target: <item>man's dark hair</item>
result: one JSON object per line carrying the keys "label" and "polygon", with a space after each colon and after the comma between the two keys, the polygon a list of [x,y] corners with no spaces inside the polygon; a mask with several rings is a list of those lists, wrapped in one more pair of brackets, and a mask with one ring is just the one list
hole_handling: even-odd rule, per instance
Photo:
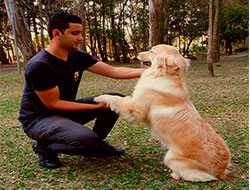
{"label": "man's dark hair", "polygon": [[63,34],[66,28],[67,29],[69,27],[69,23],[77,23],[81,24],[82,22],[80,18],[81,17],[76,16],[64,11],[60,11],[56,13],[50,18],[50,19],[48,23],[48,31],[50,39],[52,39],[52,33],[53,29],[59,29]]}

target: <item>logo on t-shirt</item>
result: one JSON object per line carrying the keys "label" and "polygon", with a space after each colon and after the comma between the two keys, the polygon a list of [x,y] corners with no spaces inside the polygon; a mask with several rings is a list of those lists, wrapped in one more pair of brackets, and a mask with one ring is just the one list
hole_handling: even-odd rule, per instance
{"label": "logo on t-shirt", "polygon": [[74,80],[77,81],[79,77],[79,71],[76,71],[74,74]]}

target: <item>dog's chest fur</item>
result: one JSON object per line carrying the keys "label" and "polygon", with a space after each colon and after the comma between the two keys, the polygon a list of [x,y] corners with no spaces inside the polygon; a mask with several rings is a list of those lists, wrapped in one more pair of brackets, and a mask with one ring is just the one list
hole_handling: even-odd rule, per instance
{"label": "dog's chest fur", "polygon": [[157,91],[163,93],[167,93],[171,94],[175,96],[179,96],[183,94],[183,90],[176,88],[176,84],[172,81],[166,76],[155,76],[154,73],[153,68],[150,68],[146,70],[138,81],[136,85],[133,93],[133,97],[136,98],[137,98],[144,95],[146,92],[147,91]]}

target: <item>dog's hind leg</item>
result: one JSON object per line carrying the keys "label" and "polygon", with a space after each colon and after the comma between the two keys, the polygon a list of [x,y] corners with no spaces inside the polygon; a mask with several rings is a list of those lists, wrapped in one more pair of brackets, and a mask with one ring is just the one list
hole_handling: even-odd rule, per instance
{"label": "dog's hind leg", "polygon": [[169,150],[164,159],[164,163],[174,172],[171,175],[171,177],[177,180],[182,179],[188,181],[200,181],[204,182],[206,181],[217,180],[217,178],[212,175],[201,169],[199,165],[195,163],[197,161],[190,160],[180,156],[176,154]]}

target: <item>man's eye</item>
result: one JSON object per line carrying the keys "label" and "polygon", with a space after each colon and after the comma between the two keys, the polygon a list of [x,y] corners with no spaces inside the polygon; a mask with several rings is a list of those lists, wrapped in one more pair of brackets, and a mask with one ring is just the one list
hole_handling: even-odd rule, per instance
{"label": "man's eye", "polygon": [[78,32],[71,32],[72,35],[79,35],[81,33],[77,31]]}

